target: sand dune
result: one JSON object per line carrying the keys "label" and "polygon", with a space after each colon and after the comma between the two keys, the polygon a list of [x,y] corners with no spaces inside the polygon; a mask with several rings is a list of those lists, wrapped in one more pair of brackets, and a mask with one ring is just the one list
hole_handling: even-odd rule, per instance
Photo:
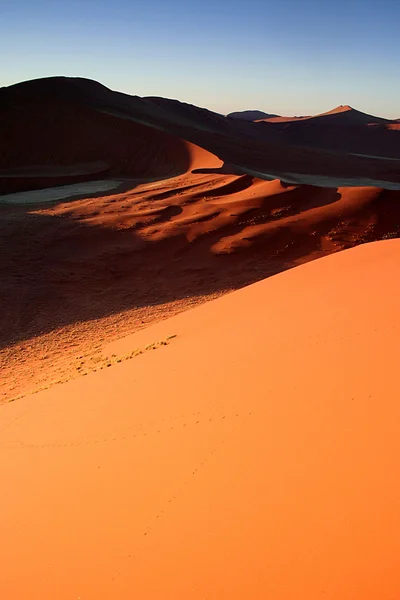
{"label": "sand dune", "polygon": [[311,120],[315,120],[318,124],[325,123],[335,124],[336,126],[351,125],[367,125],[381,123],[391,124],[391,120],[367,114],[357,110],[348,105],[341,105],[326,112],[311,116],[289,117],[274,115],[270,117],[258,119],[259,121],[276,122],[285,122]]}
{"label": "sand dune", "polygon": [[2,294],[0,301],[0,398],[9,399],[75,375],[83,355],[86,367],[92,367],[100,344],[204,301],[302,263],[365,242],[398,236],[400,179],[398,133],[395,122],[366,124],[358,111],[342,106],[332,114],[291,123],[254,123],[226,117],[198,107],[165,98],[141,98],[116,92],[87,79],[55,77],[32,81],[0,89],[0,138],[5,141],[0,150],[0,271]]}
{"label": "sand dune", "polygon": [[399,311],[397,269],[400,253],[400,234],[399,122],[380,119],[345,106],[312,117],[267,119],[259,123],[225,116],[175,100],[128,96],[86,79],[56,77],[0,88],[0,221],[0,399],[8,402],[0,406],[0,464],[2,531],[0,589],[9,600],[96,599],[300,599],[387,600],[399,597],[399,487],[396,476],[400,448],[397,368]]}
{"label": "sand dune", "polygon": [[187,172],[188,171],[207,168],[208,169],[218,169],[222,167],[223,163],[221,159],[204,149],[189,142],[185,142],[185,146],[187,150],[189,158],[189,164],[187,168]]}
{"label": "sand dune", "polygon": [[8,599],[168,599],[306,599],[385,600],[399,597],[400,492],[397,475],[400,448],[397,361],[399,350],[398,265],[400,254],[398,239],[362,246],[294,269],[158,324],[107,349],[117,355],[165,339],[167,344],[88,376],[1,407],[0,458],[2,532],[0,588]]}
{"label": "sand dune", "polygon": [[[48,206],[31,204],[2,206],[0,269],[2,292],[0,320],[1,344],[0,354],[2,377],[0,391],[3,399],[34,391],[41,386],[76,375],[84,356],[85,368],[93,364],[96,347],[108,337],[123,335],[192,305],[310,260],[365,242],[398,236],[400,192],[372,188],[323,188],[282,184],[279,180],[266,181],[247,175],[189,172],[176,178],[148,183],[137,182],[136,187],[120,192],[104,191],[102,197],[93,189],[92,196]],[[18,195],[18,202],[58,199],[65,193],[75,194],[77,190],[60,187]],[[213,157],[192,148],[192,167],[200,160],[215,161]]]}
{"label": "sand dune", "polygon": [[383,123],[391,123],[390,119],[386,119],[381,117],[378,117],[359,111],[348,105],[341,105],[329,111],[317,115],[313,118],[318,118],[320,122],[322,118],[329,117],[343,124],[360,124]]}
{"label": "sand dune", "polygon": [[[363,113],[348,106],[341,106],[326,113],[308,117],[280,117],[258,121],[257,124],[264,130],[266,135],[275,135],[277,140],[284,141],[295,146],[317,148],[340,154],[349,158],[352,153],[369,159],[371,168],[364,171],[363,177],[371,176],[374,169],[373,162],[378,156],[381,160],[395,158],[400,159],[398,140],[398,129],[395,122]],[[337,170],[330,169],[330,175],[344,175],[343,169]],[[352,172],[355,176],[355,167],[352,167]],[[346,171],[351,177],[351,171]],[[362,171],[357,168],[359,175]]]}
{"label": "sand dune", "polygon": [[1,108],[0,135],[8,142],[0,157],[0,168],[50,164],[72,165],[77,162],[103,160],[109,164],[111,176],[124,174],[133,177],[166,177],[186,172],[189,166],[185,140],[201,147],[222,159],[225,163],[261,173],[277,173],[282,172],[309,173],[311,164],[313,174],[349,178],[368,177],[372,180],[400,183],[399,169],[389,162],[350,154],[371,154],[375,156],[400,157],[397,130],[386,128],[393,122],[373,117],[374,127],[366,126],[364,113],[354,110],[346,111],[291,123],[255,123],[226,117],[198,107],[162,98],[142,98],[114,92],[95,82],[83,79],[56,77],[24,83],[0,89],[0,104]]}
{"label": "sand dune", "polygon": [[[160,179],[177,175],[196,167],[199,155],[203,158],[201,165],[219,166],[218,158],[210,162],[207,152],[170,133],[141,123],[140,114],[137,122],[121,118],[116,114],[93,108],[91,102],[77,93],[73,84],[57,87],[57,79],[52,85],[46,80],[38,82],[0,89],[1,118],[0,123],[1,138],[6,141],[0,152],[0,193],[4,194],[59,185],[71,184],[96,178],[101,180],[106,172],[111,178],[122,177]],[[88,93],[86,87],[97,92],[104,87],[94,82],[85,82],[84,92]],[[93,168],[81,169],[81,163],[97,163],[103,165],[93,174]]]}

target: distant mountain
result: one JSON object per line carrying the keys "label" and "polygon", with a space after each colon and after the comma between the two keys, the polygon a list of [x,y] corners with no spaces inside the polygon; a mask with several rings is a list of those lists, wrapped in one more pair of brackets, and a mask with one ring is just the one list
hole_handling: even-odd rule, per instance
{"label": "distant mountain", "polygon": [[262,111],[256,110],[246,110],[244,111],[232,112],[226,116],[229,117],[247,121],[255,121],[265,119],[273,118],[279,115],[266,113]]}

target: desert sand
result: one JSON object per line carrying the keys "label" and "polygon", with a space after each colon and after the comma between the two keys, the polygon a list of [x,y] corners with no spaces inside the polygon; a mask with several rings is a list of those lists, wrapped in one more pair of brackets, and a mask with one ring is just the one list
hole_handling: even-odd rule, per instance
{"label": "desert sand", "polygon": [[[2,376],[0,386],[2,399],[7,400],[92,370],[100,360],[100,347],[107,340],[117,338],[204,301],[305,262],[365,242],[398,235],[400,192],[367,187],[325,188],[285,185],[276,180],[267,181],[246,175],[231,175],[218,173],[194,174],[190,172],[176,178],[137,185],[134,189],[49,205],[3,206],[0,264],[2,285],[1,342],[0,356]],[[65,192],[65,186],[43,190],[42,195],[52,199]],[[11,198],[31,194],[38,198],[39,191],[10,194]]]}
{"label": "desert sand", "polygon": [[[9,600],[118,599],[290,599],[388,600],[399,597],[400,515],[400,489],[398,481],[400,386],[397,369],[399,350],[399,240],[389,240],[362,245],[300,266],[168,319],[104,348],[104,352],[115,355],[111,367],[1,406],[0,461],[2,530],[0,588]],[[117,358],[137,348],[143,353],[127,359]]]}
{"label": "desert sand", "polygon": [[399,283],[400,235],[400,122],[372,116],[345,105],[319,115],[287,119],[252,110],[227,117],[174,100],[128,96],[86,79],[56,77],[0,88],[0,220],[0,465],[2,529],[0,589],[6,599],[53,600],[145,599],[154,600],[316,599],[387,600],[399,597],[400,491],[398,480],[400,384],[396,372],[399,349]]}
{"label": "desert sand", "polygon": [[90,372],[102,365],[101,345],[211,299],[303,263],[366,242],[399,236],[400,152],[398,122],[375,117],[343,105],[325,114],[290,122],[246,122],[172,100],[131,96],[114,92],[94,81],[58,77],[28,82],[0,89],[0,137],[7,142],[0,148],[0,275],[2,286],[0,301],[0,397],[3,402]]}

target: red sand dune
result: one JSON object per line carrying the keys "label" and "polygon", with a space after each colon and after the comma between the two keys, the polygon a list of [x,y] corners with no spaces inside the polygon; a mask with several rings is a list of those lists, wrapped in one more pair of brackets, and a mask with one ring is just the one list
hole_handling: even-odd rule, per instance
{"label": "red sand dune", "polygon": [[400,488],[397,475],[400,448],[399,413],[400,382],[396,374],[399,350],[399,240],[366,245],[310,263],[226,296],[150,328],[107,349],[117,354],[175,335],[167,344],[104,370],[1,407],[0,460],[2,530],[0,588],[9,600],[119,599],[178,600],[264,599],[390,600],[400,596]]}
{"label": "red sand dune", "polygon": [[[56,86],[50,84],[51,80],[42,80],[49,85],[43,91],[39,81],[3,89],[4,98],[0,93],[0,137],[6,141],[0,152],[0,194],[74,183],[102,177],[166,178],[183,173],[196,166],[201,155],[201,166],[217,167],[222,163],[217,159],[209,160],[207,151],[201,148],[196,149],[193,144],[170,133],[108,112],[94,109],[89,102],[84,102],[78,93],[68,89],[68,79],[61,93]],[[97,162],[103,164],[94,178],[90,163],[87,170],[82,172],[81,164]],[[69,174],[49,175],[48,170],[55,166],[64,168]],[[89,86],[95,82],[86,82],[85,86]]]}
{"label": "red sand dune", "polygon": [[341,105],[329,111],[315,115],[294,117],[275,116],[256,120],[259,122],[265,121],[270,122],[291,122],[309,120],[313,119],[318,120],[319,125],[323,122],[330,122],[341,125],[348,125],[378,123],[392,123],[389,119],[378,117],[364,113],[355,109],[348,105]]}
{"label": "red sand dune", "polygon": [[359,123],[357,124],[380,123],[390,123],[390,119],[378,117],[359,111],[348,105],[341,105],[329,111],[317,115],[313,118],[317,118],[320,120],[326,117],[332,117],[336,121],[343,123],[347,122],[352,124]]}
{"label": "red sand dune", "polygon": [[[138,185],[134,190],[45,207],[16,207],[4,212],[1,227],[1,250],[0,268],[3,285],[2,340],[7,343],[36,336],[64,325],[105,316],[148,304],[157,298],[160,304],[179,298],[223,291],[257,280],[299,263],[363,242],[398,235],[400,191],[381,190],[374,188],[324,188],[282,185],[279,181],[265,181],[245,175],[187,174],[175,179]],[[193,164],[203,156],[197,149],[192,156]],[[36,306],[33,315],[30,306]]]}
{"label": "red sand dune", "polygon": [[[2,530],[0,590],[9,599],[204,599],[390,599],[399,597],[399,487],[396,476],[399,445],[396,360],[399,353],[397,265],[400,251],[398,240],[363,244],[400,235],[400,185],[398,124],[343,107],[316,117],[265,123],[244,122],[173,100],[127,96],[85,79],[49,78],[0,89],[0,195],[0,309],[0,392],[3,400],[16,400],[0,407],[0,465]],[[299,265],[293,269],[192,310],[194,305]],[[57,189],[28,192],[40,187],[84,182],[95,184],[58,190],[64,200],[55,202]],[[363,246],[305,265],[301,264],[359,244]],[[48,204],[22,204],[29,199],[54,200]],[[284,184],[286,180],[308,181],[316,185]]]}
{"label": "red sand dune", "polygon": [[[177,178],[138,185],[131,190],[47,206],[3,206],[0,224],[0,274],[2,285],[0,320],[1,342],[0,357],[2,374],[0,392],[4,400],[80,373],[83,354],[86,368],[90,369],[97,346],[108,337],[115,338],[201,301],[264,278],[301,263],[365,242],[399,235],[400,192],[373,188],[325,188],[283,185],[278,181],[265,181],[246,175],[189,172]],[[204,160],[215,161],[212,156],[190,147],[192,167]]]}
{"label": "red sand dune", "polygon": [[[47,78],[0,89],[0,138],[5,141],[0,150],[0,185],[4,193],[21,191],[44,185],[71,184],[88,178],[101,179],[99,188],[73,188],[61,203],[17,205],[28,197],[5,195],[0,198],[0,277],[3,285],[0,303],[0,394],[5,400],[77,374],[81,355],[92,366],[96,347],[111,336],[115,338],[198,303],[302,263],[360,243],[399,235],[399,189],[400,181],[398,131],[387,129],[391,123],[369,127],[364,124],[344,125],[337,118],[333,127],[323,123],[336,117],[331,115],[289,124],[244,122],[173,100],[130,96],[114,92],[95,82],[78,78]],[[314,185],[289,185],[281,182],[285,177],[299,181],[305,174]],[[361,115],[357,111],[347,110],[336,114]],[[369,150],[369,157],[350,154]]]}

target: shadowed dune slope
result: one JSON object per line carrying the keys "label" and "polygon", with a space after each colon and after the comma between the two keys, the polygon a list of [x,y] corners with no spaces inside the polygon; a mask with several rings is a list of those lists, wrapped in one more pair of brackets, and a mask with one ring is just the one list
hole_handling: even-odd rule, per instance
{"label": "shadowed dune slope", "polygon": [[4,142],[0,151],[0,194],[104,178],[104,176],[161,179],[178,175],[198,166],[218,167],[222,163],[216,157],[212,158],[206,150],[198,148],[175,135],[140,122],[140,112],[137,121],[124,118],[107,110],[106,104],[101,111],[92,106],[92,98],[99,98],[106,89],[106,96],[114,94],[99,84],[85,80],[67,80],[54,78],[54,80],[41,80],[0,89],[0,136]]}
{"label": "shadowed dune slope", "polygon": [[270,127],[274,129],[276,135],[290,144],[309,147],[317,147],[339,153],[349,157],[349,154],[369,155],[373,158],[384,160],[385,156],[400,159],[399,135],[394,121],[370,115],[356,110],[349,106],[340,106],[330,111],[319,115],[303,117],[280,117],[259,120],[261,127],[265,127],[265,134],[270,136]]}
{"label": "shadowed dune slope", "polygon": [[[267,181],[244,175],[189,172],[173,179],[137,185],[133,190],[113,192],[47,205],[0,205],[0,277],[2,284],[0,309],[0,402],[91,370],[98,358],[99,345],[108,339],[114,339],[214,297],[306,262],[362,243],[400,236],[400,192],[367,187],[323,188],[282,184],[279,180]],[[191,164],[211,157],[192,147]],[[27,194],[45,195],[46,190]]]}
{"label": "shadowed dune slope", "polygon": [[[400,183],[399,166],[381,157],[400,158],[397,129],[387,129],[391,122],[374,117],[373,128],[364,123],[364,115],[353,109],[290,123],[255,123],[223,116],[208,110],[174,100],[153,97],[141,98],[112,91],[96,82],[78,78],[55,77],[23,83],[0,89],[0,135],[7,142],[0,158],[0,169],[49,165],[70,165],[102,160],[108,163],[112,177],[118,172],[132,177],[163,178],[185,172],[188,167],[185,140],[203,148],[228,164],[238,166],[245,172],[256,172],[267,178],[269,173],[277,177],[283,172],[306,173],[347,178],[367,177],[372,180]],[[352,154],[372,155],[367,157]]]}
{"label": "shadowed dune slope", "polygon": [[[1,345],[4,346],[69,325],[175,300],[234,289],[312,259],[361,243],[399,235],[400,191],[390,191],[373,188],[325,188],[283,185],[278,180],[266,181],[246,175],[188,173],[174,179],[138,185],[134,190],[92,198],[64,202],[48,207],[2,207],[0,270],[3,289],[0,318]],[[191,158],[192,165],[203,158],[201,149],[196,149]]]}
{"label": "shadowed dune slope", "polygon": [[0,588],[7,599],[53,600],[82,599],[210,600],[266,600],[338,600],[390,600],[400,596],[400,488],[397,474],[400,449],[399,314],[398,264],[400,259],[400,241],[394,240],[365,245],[304,265],[184,313],[113,345],[107,350],[117,354],[177,335],[161,346],[102,371],[1,407],[0,460],[2,530]]}

